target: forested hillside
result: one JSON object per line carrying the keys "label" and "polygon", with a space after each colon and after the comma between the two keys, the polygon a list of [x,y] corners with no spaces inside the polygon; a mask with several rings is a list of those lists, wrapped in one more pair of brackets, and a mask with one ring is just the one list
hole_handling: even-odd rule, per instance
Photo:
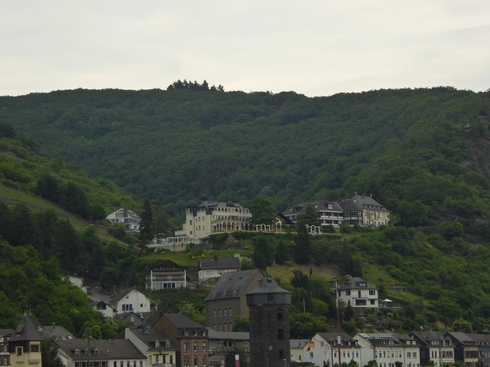
{"label": "forested hillside", "polygon": [[[0,119],[7,121],[55,156],[84,168],[96,176],[108,178],[137,195],[163,206],[170,215],[179,214],[188,200],[204,193],[218,200],[235,200],[245,204],[258,195],[272,199],[280,211],[293,203],[314,199],[342,199],[352,196],[354,192],[370,194],[400,217],[403,223],[409,225],[425,224],[433,215],[483,217],[488,211],[489,168],[487,151],[489,130],[490,92],[476,93],[440,87],[431,89],[383,90],[318,98],[310,98],[290,92],[276,94],[264,93],[224,92],[220,90],[195,90],[191,88],[171,88],[167,91],[76,90],[0,98]],[[471,130],[465,134],[466,124],[471,124]]]}

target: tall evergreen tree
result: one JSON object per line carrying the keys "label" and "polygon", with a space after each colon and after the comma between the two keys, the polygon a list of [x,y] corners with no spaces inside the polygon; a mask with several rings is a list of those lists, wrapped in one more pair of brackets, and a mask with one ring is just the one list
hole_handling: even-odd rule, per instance
{"label": "tall evergreen tree", "polygon": [[302,222],[299,222],[296,227],[297,227],[297,234],[294,240],[295,243],[294,256],[296,263],[301,264],[307,264],[310,260],[311,255],[312,251],[312,245],[311,240],[306,228],[306,224]]}
{"label": "tall evergreen tree", "polygon": [[139,225],[140,225],[140,236],[141,244],[144,245],[152,241],[154,237],[153,214],[151,203],[147,199],[144,204],[144,208]]}

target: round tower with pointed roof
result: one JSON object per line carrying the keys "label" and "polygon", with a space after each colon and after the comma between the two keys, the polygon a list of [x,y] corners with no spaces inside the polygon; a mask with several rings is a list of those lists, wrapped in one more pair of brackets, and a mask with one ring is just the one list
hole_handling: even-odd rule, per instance
{"label": "round tower with pointed roof", "polygon": [[258,287],[247,294],[247,304],[249,308],[250,350],[251,359],[250,365],[256,367],[282,367],[290,365],[290,341],[289,318],[289,306],[291,303],[291,293],[279,287],[275,279],[267,277],[261,280]]}

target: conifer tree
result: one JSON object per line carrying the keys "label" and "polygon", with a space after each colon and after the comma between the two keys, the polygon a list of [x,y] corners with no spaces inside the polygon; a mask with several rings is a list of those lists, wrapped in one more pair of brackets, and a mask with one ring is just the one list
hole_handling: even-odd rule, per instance
{"label": "conifer tree", "polygon": [[154,237],[153,216],[153,212],[151,204],[147,199],[144,204],[144,208],[139,225],[140,225],[140,240],[142,245],[146,244],[152,241]]}

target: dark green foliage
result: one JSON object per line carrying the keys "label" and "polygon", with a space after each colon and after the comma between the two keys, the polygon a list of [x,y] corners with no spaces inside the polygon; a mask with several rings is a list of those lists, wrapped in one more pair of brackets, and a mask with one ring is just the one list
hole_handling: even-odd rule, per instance
{"label": "dark green foliage", "polygon": [[272,201],[267,199],[263,197],[257,196],[250,203],[248,207],[252,215],[252,222],[256,224],[273,224],[276,219],[276,209],[272,203]]}
{"label": "dark green foliage", "polygon": [[54,341],[48,338],[43,340],[42,345],[42,367],[62,367],[65,366],[58,355],[58,349]]}
{"label": "dark green foliage", "polygon": [[[281,210],[295,203],[312,199],[342,200],[356,191],[371,193],[398,216],[405,226],[426,225],[448,210],[460,216],[472,215],[481,218],[488,214],[485,195],[480,191],[488,188],[489,160],[485,150],[488,128],[489,93],[476,93],[448,88],[384,90],[311,99],[292,92],[274,94],[233,92],[208,93],[222,88],[184,80],[173,83],[167,91],[79,90],[0,98],[0,118],[37,141],[56,156],[86,168],[94,174],[112,179],[140,197],[148,197],[173,215],[182,212],[187,198],[207,193],[220,200],[249,201],[257,196],[268,197]],[[6,183],[13,177],[20,183],[25,175],[24,170],[3,167]],[[8,149],[20,157],[28,152],[11,145]],[[465,134],[464,127],[469,122],[473,131]]]}
{"label": "dark green foliage", "polygon": [[253,262],[258,269],[265,270],[267,266],[273,265],[274,255],[274,249],[275,245],[273,236],[267,236],[263,235],[261,236],[256,236],[254,239],[254,251],[252,257]]}
{"label": "dark green foliage", "polygon": [[312,245],[310,236],[307,231],[306,224],[302,222],[298,222],[297,227],[296,225],[297,232],[296,236],[294,240],[295,244],[294,253],[294,259],[296,263],[300,264],[304,264],[309,263],[311,255],[311,251]]}
{"label": "dark green foliage", "polygon": [[148,243],[152,241],[155,237],[153,219],[153,212],[151,204],[147,199],[144,204],[143,211],[141,215],[140,226],[140,240],[143,245]]}

